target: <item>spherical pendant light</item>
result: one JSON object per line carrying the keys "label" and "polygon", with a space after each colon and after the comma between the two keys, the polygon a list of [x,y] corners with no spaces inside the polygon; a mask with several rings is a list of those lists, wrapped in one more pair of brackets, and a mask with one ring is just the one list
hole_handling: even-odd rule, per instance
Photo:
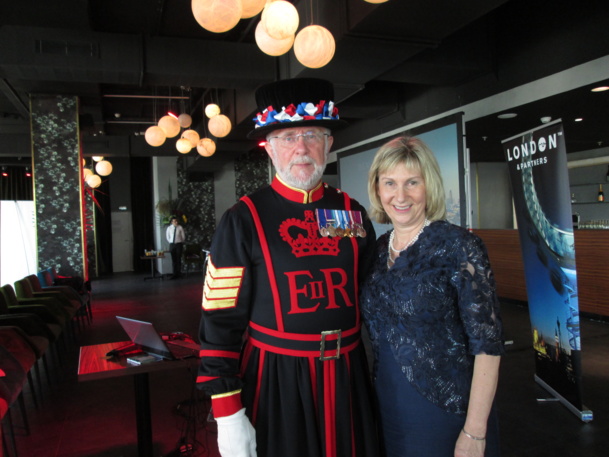
{"label": "spherical pendant light", "polygon": [[279,56],[284,54],[290,50],[293,44],[295,36],[293,35],[283,40],[277,40],[269,36],[264,27],[261,20],[257,25],[255,32],[255,40],[260,50],[266,54],[272,56]]}
{"label": "spherical pendant light", "polygon": [[180,138],[176,143],[176,147],[178,151],[182,154],[186,154],[190,152],[191,151],[193,147],[190,141],[186,138]]}
{"label": "spherical pendant light", "polygon": [[167,137],[163,129],[158,126],[151,126],[146,130],[145,135],[145,139],[148,144],[155,147],[161,146],[165,141]]}
{"label": "spherical pendant light", "polygon": [[266,0],[241,0],[242,6],[242,14],[240,18],[245,19],[253,17],[260,13],[266,4]]}
{"label": "spherical pendant light", "polygon": [[218,33],[226,32],[235,27],[241,18],[242,12],[242,7],[241,0],[192,0],[191,5],[194,17],[200,26],[211,32]]}
{"label": "spherical pendant light", "polygon": [[87,185],[92,188],[96,188],[100,186],[102,181],[100,176],[93,174],[86,179],[86,181]]}
{"label": "spherical pendant light", "polygon": [[205,108],[205,113],[207,117],[211,119],[213,117],[221,113],[220,107],[216,104],[210,103]]}
{"label": "spherical pendant light", "polygon": [[83,177],[85,180],[90,176],[93,174],[92,170],[89,168],[83,168]]}
{"label": "spherical pendant light", "polygon": [[266,31],[270,37],[279,40],[285,39],[295,34],[299,24],[299,18],[297,10],[292,3],[284,0],[280,0],[266,4],[263,10],[261,20],[263,23]]}
{"label": "spherical pendant light", "polygon": [[101,176],[107,176],[111,174],[113,169],[112,165],[109,161],[105,160],[102,160],[97,163],[95,167],[96,172]]}
{"label": "spherical pendant light", "polygon": [[297,59],[302,65],[311,68],[320,68],[329,63],[333,56],[335,51],[335,42],[331,33],[324,27],[317,25],[312,25],[302,29],[296,36],[294,44],[294,52]]}
{"label": "spherical pendant light", "polygon": [[213,117],[209,120],[208,125],[209,130],[212,134],[218,138],[225,137],[230,132],[232,125],[230,120],[226,115],[220,114]]}
{"label": "spherical pendant light", "polygon": [[197,145],[197,150],[198,154],[204,157],[210,157],[215,153],[216,149],[216,144],[212,139],[208,138],[202,138]]}
{"label": "spherical pendant light", "polygon": [[92,160],[96,162],[98,162],[104,160],[104,157],[102,156],[92,156]]}
{"label": "spherical pendant light", "polygon": [[175,117],[169,115],[165,115],[159,120],[158,125],[165,133],[167,138],[172,138],[178,135],[180,131],[180,125],[178,121]]}
{"label": "spherical pendant light", "polygon": [[389,1],[387,0],[363,0],[365,1],[372,4],[378,4],[383,3]]}
{"label": "spherical pendant light", "polygon": [[183,113],[178,116],[178,122],[181,128],[188,128],[191,126],[192,122],[192,118],[189,114]]}
{"label": "spherical pendant light", "polygon": [[195,130],[189,129],[190,130],[185,130],[182,134],[182,138],[184,138],[190,141],[191,145],[191,147],[196,147],[197,143],[199,142],[200,138],[199,134]]}

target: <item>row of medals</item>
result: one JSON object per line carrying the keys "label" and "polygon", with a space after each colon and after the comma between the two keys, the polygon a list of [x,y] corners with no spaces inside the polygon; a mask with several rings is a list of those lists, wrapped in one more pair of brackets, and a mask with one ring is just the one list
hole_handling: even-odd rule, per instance
{"label": "row of medals", "polygon": [[363,226],[361,212],[357,211],[321,209],[316,209],[316,216],[319,226],[319,232],[322,237],[356,237],[366,237],[366,231]]}
{"label": "row of medals", "polygon": [[326,237],[330,236],[332,237],[336,236],[343,237],[366,237],[366,231],[361,224],[355,223],[354,222],[353,227],[349,226],[343,227],[338,226],[334,226],[332,223],[328,222],[326,226],[319,229],[321,236]]}

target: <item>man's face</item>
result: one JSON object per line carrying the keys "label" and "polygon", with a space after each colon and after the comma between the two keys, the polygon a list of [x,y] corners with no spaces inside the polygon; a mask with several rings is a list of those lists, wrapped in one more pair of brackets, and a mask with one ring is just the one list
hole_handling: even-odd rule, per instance
{"label": "man's face", "polygon": [[178,220],[176,219],[172,219],[171,222],[172,225],[177,226],[178,224]]}
{"label": "man's face", "polygon": [[320,127],[300,127],[281,129],[273,132],[267,137],[266,150],[271,158],[281,180],[293,187],[304,190],[309,190],[316,186],[320,181],[326,166],[327,155],[333,142],[333,138],[328,130]]}

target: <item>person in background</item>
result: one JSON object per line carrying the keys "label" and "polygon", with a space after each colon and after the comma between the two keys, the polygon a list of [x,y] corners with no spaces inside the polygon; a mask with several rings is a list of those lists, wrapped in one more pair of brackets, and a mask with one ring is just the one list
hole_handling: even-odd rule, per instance
{"label": "person in background", "polygon": [[333,87],[330,82],[316,79],[293,79],[275,82],[261,87],[256,91],[256,100],[260,109],[251,138],[266,138],[266,150],[277,171],[271,184],[243,198],[224,214],[214,234],[204,287],[200,328],[201,356],[197,385],[211,396],[213,414],[218,425],[218,447],[222,457],[378,457],[378,443],[373,411],[373,395],[366,355],[360,336],[359,285],[374,253],[375,233],[363,207],[345,193],[321,182],[333,140],[331,130],[344,126],[333,103]]}
{"label": "person in background", "polygon": [[185,233],[183,227],[180,225],[177,217],[172,216],[170,220],[170,224],[167,228],[166,233],[166,238],[169,243],[172,260],[172,275],[169,279],[178,279],[181,275],[181,268],[182,254],[185,237]]}
{"label": "person in background", "polygon": [[378,238],[376,257],[371,272],[362,288],[361,298],[363,317],[369,332],[375,358],[373,372],[385,457],[466,457],[499,456],[498,429],[493,405],[498,379],[500,357],[504,352],[501,317],[494,279],[485,247],[480,238],[467,230],[445,221],[445,193],[438,163],[426,144],[416,137],[399,137],[388,142],[377,151],[369,172],[368,191],[371,204],[370,217],[380,223],[393,225],[393,229]]}

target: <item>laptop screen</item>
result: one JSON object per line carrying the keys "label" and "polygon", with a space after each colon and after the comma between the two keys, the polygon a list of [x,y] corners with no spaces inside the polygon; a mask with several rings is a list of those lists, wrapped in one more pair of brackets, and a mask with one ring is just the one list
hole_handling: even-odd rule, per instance
{"label": "laptop screen", "polygon": [[140,346],[142,350],[152,355],[154,355],[168,359],[173,359],[174,358],[159,333],[157,332],[152,323],[118,316],[116,316],[117,319],[133,343],[134,343]]}

